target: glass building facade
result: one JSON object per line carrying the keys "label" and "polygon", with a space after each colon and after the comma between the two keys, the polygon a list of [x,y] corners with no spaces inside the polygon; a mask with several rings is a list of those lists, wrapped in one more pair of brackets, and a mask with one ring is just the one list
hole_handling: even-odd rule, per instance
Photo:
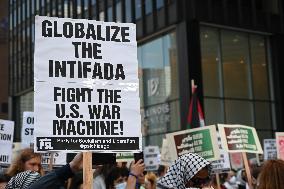
{"label": "glass building facade", "polygon": [[234,1],[226,0],[208,0],[202,1],[194,0],[190,1],[186,0],[52,0],[10,0],[9,13],[9,70],[10,118],[16,122],[15,141],[20,141],[21,121],[23,111],[33,111],[33,63],[34,41],[34,15],[89,19],[114,22],[131,22],[136,24],[137,30],[139,72],[142,126],[142,130],[145,144],[160,145],[165,133],[185,129],[190,95],[190,80],[194,79],[198,87],[198,93],[205,115],[205,121],[206,125],[221,123],[250,125],[256,128],[261,138],[272,138],[275,131],[283,131],[283,85],[280,81],[284,79],[280,71],[283,67],[284,55],[278,51],[284,42],[283,0],[279,0],[263,3],[263,1],[245,0]]}
{"label": "glass building facade", "polygon": [[202,26],[200,34],[202,61],[202,71],[204,98],[204,105],[207,124],[223,123],[234,124],[241,124],[253,126],[258,130],[258,134],[260,138],[271,138],[276,129],[274,113],[275,109],[275,100],[273,92],[273,87],[271,65],[268,46],[269,44],[268,36],[257,34]]}

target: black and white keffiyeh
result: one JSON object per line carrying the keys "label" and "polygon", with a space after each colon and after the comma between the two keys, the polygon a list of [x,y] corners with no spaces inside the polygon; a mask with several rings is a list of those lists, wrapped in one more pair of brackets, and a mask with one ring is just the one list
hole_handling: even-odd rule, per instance
{"label": "black and white keffiyeh", "polygon": [[32,184],[37,181],[40,177],[40,174],[38,172],[28,171],[24,171],[19,173],[15,176],[11,178],[11,179],[6,186],[5,189],[26,189]]}
{"label": "black and white keffiyeh", "polygon": [[170,166],[168,171],[167,172],[163,177],[159,179],[158,184],[159,185],[165,188],[172,189],[183,189],[187,188],[185,186],[188,181],[203,168],[207,166],[208,168],[209,174],[211,170],[211,163],[206,160],[200,156],[196,154],[189,153],[180,157],[175,161],[173,165]]}

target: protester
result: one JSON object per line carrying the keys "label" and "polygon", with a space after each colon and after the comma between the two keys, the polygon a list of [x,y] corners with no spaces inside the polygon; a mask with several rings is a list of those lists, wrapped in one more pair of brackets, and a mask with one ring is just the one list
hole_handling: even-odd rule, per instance
{"label": "protester", "polygon": [[34,171],[29,170],[27,171],[21,172],[16,175],[13,177],[11,179],[6,186],[5,189],[26,189],[32,184],[38,180],[41,176],[39,173]]}
{"label": "protester", "polygon": [[[145,189],[144,184],[145,186],[145,176],[147,173],[147,171],[144,171],[142,172],[138,175],[136,175],[137,177],[135,189]],[[130,167],[131,167],[133,162],[131,162]],[[143,161],[142,158],[141,160]]]}
{"label": "protester", "polygon": [[83,189],[83,174],[80,170],[80,172],[74,174],[74,175],[71,180],[71,184],[69,189]]}
{"label": "protester", "polygon": [[83,157],[83,153],[80,153],[76,155],[70,163],[66,165],[51,172],[44,176],[39,179],[28,188],[29,189],[57,189],[62,187],[63,185],[64,187],[65,181],[69,178],[70,178],[76,173],[82,169]]}
{"label": "protester", "polygon": [[242,169],[238,171],[237,174],[237,179],[238,189],[249,189],[249,186],[247,181],[247,177],[245,171],[245,169]]}
{"label": "protester", "polygon": [[9,182],[10,178],[9,176],[8,176],[2,172],[0,175],[0,189],[4,189],[8,182]]}
{"label": "protester", "polygon": [[155,174],[151,172],[150,172],[146,174],[145,179],[145,189],[156,189],[156,183],[157,185],[156,181],[157,183],[157,178]]}
{"label": "protester", "polygon": [[259,177],[257,180],[257,189],[283,189],[284,187],[284,161],[282,160],[267,160],[264,164],[259,175]]}
{"label": "protester", "polygon": [[138,183],[139,178],[138,176],[142,174],[143,174],[145,168],[145,164],[144,164],[142,159],[138,160],[135,164],[135,162],[132,162],[130,165],[130,171],[129,176],[127,180],[127,184],[126,189],[134,189],[138,186],[135,185]]}
{"label": "protester", "polygon": [[162,178],[166,173],[166,166],[162,165],[159,165],[158,172],[157,170],[158,178],[158,180],[161,176]]}
{"label": "protester", "polygon": [[116,167],[111,170],[111,171],[105,179],[106,187],[106,189],[123,189],[125,188],[127,183],[127,179],[128,175],[124,175],[121,167]]}
{"label": "protester", "polygon": [[257,178],[258,178],[261,171],[262,167],[258,166],[257,167],[253,167],[251,172],[252,178],[252,185],[255,189],[257,185]]}
{"label": "protester", "polygon": [[211,171],[211,165],[208,161],[196,154],[189,153],[184,155],[183,155],[176,160],[173,165],[170,166],[168,171],[167,172],[163,177],[158,180],[157,188],[164,189],[183,189],[191,187],[201,187],[209,182],[210,180],[209,176]]}
{"label": "protester", "polygon": [[96,169],[94,173],[93,188],[94,189],[106,189],[106,187],[105,180],[108,175],[115,166],[116,165],[109,164],[104,165],[96,166]]}
{"label": "protester", "polygon": [[11,177],[12,177],[21,172],[28,171],[28,170],[37,172],[41,175],[43,175],[43,170],[41,164],[41,155],[37,153],[33,153],[35,152],[31,149],[28,148],[26,149],[21,150],[20,154],[16,157],[15,161],[11,164],[7,172],[7,175]]}
{"label": "protester", "polygon": [[224,177],[225,181],[223,184],[226,189],[238,189],[237,180],[235,174],[235,172],[231,170],[230,172],[226,173],[224,173]]}

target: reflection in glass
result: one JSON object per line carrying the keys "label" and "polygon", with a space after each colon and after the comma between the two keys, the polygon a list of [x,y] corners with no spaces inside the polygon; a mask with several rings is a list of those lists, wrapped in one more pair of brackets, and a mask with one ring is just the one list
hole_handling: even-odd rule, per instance
{"label": "reflection in glass", "polygon": [[116,3],[116,22],[122,22],[122,18],[121,7],[122,3],[121,5],[121,1],[120,1]]}
{"label": "reflection in glass", "polygon": [[141,0],[135,0],[135,15],[136,13],[135,18],[137,19],[141,18],[141,8],[142,10],[141,4]]}
{"label": "reflection in glass", "polygon": [[272,129],[271,124],[271,118],[270,103],[266,102],[255,102],[255,123],[256,121],[255,127],[258,129],[265,129],[270,130]]}
{"label": "reflection in glass", "polygon": [[251,53],[252,69],[253,83],[254,95],[255,99],[269,99],[268,80],[267,66],[268,67],[266,60],[265,41],[264,37],[260,36],[252,35],[250,37],[250,47]]}
{"label": "reflection in glass", "polygon": [[164,0],[156,0],[156,4],[157,8],[158,9],[162,8],[164,5]]}
{"label": "reflection in glass", "polygon": [[174,32],[147,43],[138,47],[138,53],[139,71],[138,71],[140,82],[140,86],[141,106],[143,107],[141,111],[144,134],[153,134],[162,133],[174,130],[180,130],[179,117],[179,101],[178,79],[176,43],[176,36]]}
{"label": "reflection in glass", "polygon": [[202,64],[202,71],[203,85],[204,95],[207,96],[221,96],[220,83],[220,68],[219,63],[220,65],[219,46],[219,42],[218,31],[219,30],[210,28],[204,27],[201,28],[200,37],[201,42]]}
{"label": "reflection in glass", "polygon": [[126,0],[125,3],[125,9],[126,13],[125,14],[126,18],[126,22],[129,23],[132,21],[131,18],[131,9],[132,11],[131,6],[131,1],[130,0]]}
{"label": "reflection in glass", "polygon": [[147,16],[149,14],[152,13],[152,0],[145,0],[145,12]]}
{"label": "reflection in glass", "polygon": [[230,100],[225,100],[225,107],[226,123],[231,124],[240,124],[252,126],[254,125],[253,122],[253,106],[252,102],[248,101]]}
{"label": "reflection in glass", "polygon": [[234,32],[222,30],[221,32],[222,58],[223,63],[224,91],[224,97],[247,98],[251,98],[249,87],[250,87],[249,82],[249,71],[248,73],[249,66],[248,39],[247,35],[239,32]]}
{"label": "reflection in glass", "polygon": [[205,120],[205,124],[208,125],[219,123],[224,123],[224,115],[223,100],[217,99],[204,98],[204,106]]}

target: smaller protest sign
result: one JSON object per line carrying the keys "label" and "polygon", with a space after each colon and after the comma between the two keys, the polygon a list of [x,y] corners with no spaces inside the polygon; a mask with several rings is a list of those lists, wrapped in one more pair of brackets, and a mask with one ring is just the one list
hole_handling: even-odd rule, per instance
{"label": "smaller protest sign", "polygon": [[159,163],[163,165],[170,166],[174,161],[174,160],[171,155],[171,152],[169,144],[167,139],[165,137],[162,142],[161,157],[161,163]]}
{"label": "smaller protest sign", "polygon": [[159,147],[157,146],[146,146],[144,150],[144,156],[145,170],[148,171],[153,171],[158,170],[159,165],[160,163],[160,159],[159,161],[160,154]]}
{"label": "smaller protest sign", "polygon": [[0,153],[0,164],[10,164],[12,159],[12,149],[13,139],[14,127],[14,123],[13,121],[3,120],[0,119],[0,144],[1,148]]}
{"label": "smaller protest sign", "polygon": [[22,132],[21,134],[22,148],[26,148],[32,146],[30,145],[34,143],[34,113],[32,112],[23,112]]}
{"label": "smaller protest sign", "polygon": [[209,126],[198,128],[181,131],[167,134],[166,137],[169,139],[171,147],[170,149],[172,150],[171,154],[172,154],[174,159],[176,159],[180,156],[184,154],[191,153],[196,153],[198,154],[202,157],[210,161],[218,159],[220,155],[219,152],[217,138],[216,129],[215,125],[210,125],[212,126]]}
{"label": "smaller protest sign", "polygon": [[276,132],[276,138],[277,154],[277,158],[280,159],[284,160],[284,132]]}
{"label": "smaller protest sign", "polygon": [[264,160],[275,159],[277,159],[277,153],[276,140],[274,139],[264,139]]}
{"label": "smaller protest sign", "polygon": [[218,127],[222,143],[223,146],[225,151],[232,152],[242,152],[257,153],[261,154],[263,153],[262,148],[259,141],[255,128],[247,126],[239,125],[232,125],[218,124]]}
{"label": "smaller protest sign", "polygon": [[220,152],[220,158],[217,160],[211,161],[212,169],[212,173],[222,173],[229,172],[231,169],[229,155],[226,151],[223,150],[220,135],[219,137],[219,133],[217,133],[218,139],[218,144]]}
{"label": "smaller protest sign", "polygon": [[229,156],[230,156],[230,160],[232,169],[237,170],[244,168],[243,160],[242,155],[242,153],[230,153]]}
{"label": "smaller protest sign", "polygon": [[54,154],[52,158],[51,157],[51,153],[44,153],[40,154],[42,155],[42,163],[43,165],[48,164],[50,164],[51,159],[53,159],[53,161],[52,165],[56,166],[57,165],[65,165],[66,163],[66,153],[62,152],[53,152],[53,154]]}
{"label": "smaller protest sign", "polygon": [[116,162],[130,162],[134,160],[134,154],[132,153],[116,153]]}

